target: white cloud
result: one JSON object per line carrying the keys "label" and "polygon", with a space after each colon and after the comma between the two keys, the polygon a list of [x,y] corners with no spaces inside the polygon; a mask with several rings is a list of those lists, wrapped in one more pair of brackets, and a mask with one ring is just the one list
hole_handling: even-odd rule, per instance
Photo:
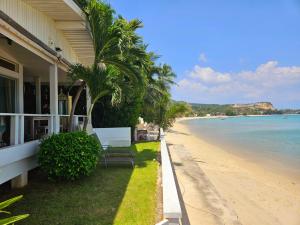
{"label": "white cloud", "polygon": [[203,63],[207,62],[207,58],[205,54],[206,53],[201,53],[199,57],[200,62],[205,62]]}
{"label": "white cloud", "polygon": [[178,82],[178,88],[182,89],[183,90],[187,89],[197,91],[208,91],[208,88],[202,84],[200,83],[190,81],[192,80],[187,79],[183,79]]}
{"label": "white cloud", "polygon": [[218,83],[227,82],[231,80],[230,75],[229,73],[222,73],[214,71],[212,68],[208,67],[202,67],[198,65],[196,65],[193,70],[189,73],[190,77],[198,79],[201,81],[208,83]]}
{"label": "white cloud", "polygon": [[293,96],[299,96],[300,88],[300,66],[280,66],[277,61],[269,61],[258,66],[255,70],[247,71],[242,71],[235,73],[219,72],[210,67],[202,67],[198,65],[194,66],[193,70],[189,72],[183,79],[178,82],[179,86],[176,90],[178,91],[177,96],[181,95],[186,96],[186,100],[189,100],[188,95],[192,101],[199,101],[208,100],[222,102],[222,100],[234,102],[239,101],[247,101],[276,100],[293,99]]}

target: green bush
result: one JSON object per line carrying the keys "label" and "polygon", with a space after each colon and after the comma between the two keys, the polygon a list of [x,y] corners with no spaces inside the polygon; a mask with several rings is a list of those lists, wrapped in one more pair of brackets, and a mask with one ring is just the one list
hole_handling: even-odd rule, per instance
{"label": "green bush", "polygon": [[89,175],[95,168],[99,159],[100,151],[99,145],[97,141],[94,137],[90,136],[84,132],[72,132],[66,133],[54,134],[46,138],[41,142],[39,151],[38,156],[39,163],[43,171],[47,173],[50,179],[59,180],[57,179],[70,180],[74,180],[79,178],[83,176]]}

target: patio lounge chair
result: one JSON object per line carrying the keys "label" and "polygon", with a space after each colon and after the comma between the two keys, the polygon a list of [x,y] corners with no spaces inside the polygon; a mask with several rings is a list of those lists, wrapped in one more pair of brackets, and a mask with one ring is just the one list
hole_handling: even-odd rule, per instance
{"label": "patio lounge chair", "polygon": [[107,168],[109,164],[130,164],[133,168],[134,166],[134,152],[130,149],[116,149],[112,148],[109,144],[101,144],[101,142],[99,139],[97,134],[95,133],[91,135],[94,136],[99,143],[102,147],[103,151],[103,161],[105,165],[106,169]]}

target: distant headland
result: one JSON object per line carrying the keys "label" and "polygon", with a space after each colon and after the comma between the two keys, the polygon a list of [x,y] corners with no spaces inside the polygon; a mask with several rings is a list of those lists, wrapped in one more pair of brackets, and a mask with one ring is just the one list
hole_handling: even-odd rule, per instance
{"label": "distant headland", "polygon": [[300,114],[300,109],[276,109],[271,102],[254,102],[256,103],[236,104],[209,104],[189,103],[192,109],[192,113],[190,113],[194,116],[205,116],[209,115],[214,116],[225,116],[248,115],[261,115],[284,114]]}

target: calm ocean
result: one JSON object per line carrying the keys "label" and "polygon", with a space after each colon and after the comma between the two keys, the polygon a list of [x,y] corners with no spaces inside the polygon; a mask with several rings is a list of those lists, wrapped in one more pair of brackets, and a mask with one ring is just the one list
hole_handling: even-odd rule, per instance
{"label": "calm ocean", "polygon": [[196,135],[207,141],[218,145],[226,150],[234,153],[238,153],[249,156],[252,159],[258,160],[259,162],[266,163],[270,162],[283,164],[287,167],[292,169],[300,174],[300,115],[277,115],[273,116],[253,117],[236,117],[221,119],[201,119],[182,121],[183,124],[187,125],[190,130]]}

